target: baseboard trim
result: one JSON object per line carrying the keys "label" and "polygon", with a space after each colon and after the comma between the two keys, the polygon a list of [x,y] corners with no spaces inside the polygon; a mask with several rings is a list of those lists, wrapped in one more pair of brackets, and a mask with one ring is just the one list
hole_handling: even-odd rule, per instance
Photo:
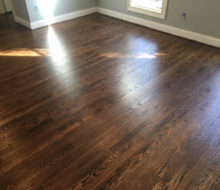
{"label": "baseboard trim", "polygon": [[[132,16],[126,14],[111,10],[99,7],[94,7],[86,9],[85,9],[58,16],[56,16],[51,24],[53,24],[73,19],[79,17],[88,15],[94,13],[98,12],[98,13],[112,17],[132,23],[136,24],[150,28],[167,33],[187,39],[195,41],[202,43],[220,48],[220,39],[206,35],[186,30],[171,26],[155,22],[154,22],[144,19]],[[43,27],[48,26],[48,23],[43,20],[31,23],[21,18],[16,15],[14,15],[14,19],[16,22],[21,24],[33,30],[36,29]]]}
{"label": "baseboard trim", "polygon": [[14,14],[13,15],[15,22],[16,22],[30,29],[31,29],[30,22],[26,20],[25,20],[22,18]]}
{"label": "baseboard trim", "polygon": [[193,32],[175,27],[159,23],[132,16],[115,11],[99,7],[97,10],[98,13],[106,15],[112,17],[129,22],[157,30],[174,35],[180,37],[195,41],[202,43],[220,48],[220,39],[218,38],[213,37],[205,35],[198,33]]}
{"label": "baseboard trim", "polygon": [[[49,24],[53,24],[69,20],[79,17],[85,16],[93,13],[96,13],[98,8],[97,7],[94,7],[86,9],[73,12],[57,16],[54,17],[54,20]],[[38,21],[30,23],[30,27],[32,30],[47,26],[48,26],[48,24],[45,20],[41,20],[39,21]]]}

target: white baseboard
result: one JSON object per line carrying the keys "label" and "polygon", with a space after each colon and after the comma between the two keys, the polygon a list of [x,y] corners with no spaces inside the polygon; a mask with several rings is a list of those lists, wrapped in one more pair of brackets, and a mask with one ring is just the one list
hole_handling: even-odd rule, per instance
{"label": "white baseboard", "polygon": [[[54,17],[52,22],[49,24],[53,24],[69,20],[79,17],[88,15],[94,13],[98,12],[97,11],[97,7],[94,7],[86,9],[73,12]],[[43,27],[48,26],[48,24],[45,20],[41,20],[39,21],[38,21],[30,23],[30,26],[32,30]]]}
{"label": "white baseboard", "polygon": [[[73,19],[79,17],[88,15],[96,12],[112,17],[126,21],[132,23],[140,25],[157,30],[174,35],[188,39],[195,41],[213,46],[220,48],[220,39],[206,35],[194,32],[163,24],[155,22],[132,16],[115,11],[98,7],[94,7],[82,10],[81,10],[66,14],[54,17],[54,19],[52,23],[51,24],[57,23]],[[49,25],[48,24],[45,20],[42,20],[30,23],[27,21],[15,15],[14,16],[15,21],[33,30],[39,28]]]}
{"label": "white baseboard", "polygon": [[114,11],[107,9],[101,8],[99,7],[97,11],[98,13],[102,14],[119,19],[132,23],[133,23],[150,28],[161,31],[167,33],[177,36],[181,37],[195,41],[213,46],[220,48],[220,39],[198,33],[193,32],[175,27],[159,23],[132,16],[115,11]]}
{"label": "white baseboard", "polygon": [[15,22],[16,22],[30,29],[31,29],[30,22],[26,20],[23,19],[23,18],[16,16],[18,15],[13,14],[13,15]]}

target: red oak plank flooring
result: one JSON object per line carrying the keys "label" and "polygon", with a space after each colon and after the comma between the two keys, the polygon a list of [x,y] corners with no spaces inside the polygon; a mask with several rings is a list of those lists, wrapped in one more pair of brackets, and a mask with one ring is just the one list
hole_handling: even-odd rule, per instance
{"label": "red oak plank flooring", "polygon": [[2,15],[0,17],[0,190],[68,190],[72,189],[99,190],[103,189],[138,190],[220,190],[220,49],[184,39],[98,14],[91,15],[32,31],[14,23],[10,17]]}

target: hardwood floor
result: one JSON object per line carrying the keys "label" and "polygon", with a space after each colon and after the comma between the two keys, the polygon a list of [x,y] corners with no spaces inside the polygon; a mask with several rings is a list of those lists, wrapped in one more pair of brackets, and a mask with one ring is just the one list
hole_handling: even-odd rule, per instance
{"label": "hardwood floor", "polygon": [[0,15],[0,174],[0,190],[57,190],[84,189],[171,190],[220,190],[220,49],[190,41],[170,35],[118,20],[98,14],[93,14],[46,28],[30,31],[12,22],[10,18]]}

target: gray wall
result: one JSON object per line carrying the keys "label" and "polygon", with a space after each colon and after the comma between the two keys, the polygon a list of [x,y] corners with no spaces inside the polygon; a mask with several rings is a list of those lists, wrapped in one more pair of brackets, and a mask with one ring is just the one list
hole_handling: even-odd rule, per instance
{"label": "gray wall", "polygon": [[12,0],[5,0],[5,4],[7,12],[9,12],[13,10],[13,5]]}
{"label": "gray wall", "polygon": [[[144,15],[128,11],[127,10],[127,0],[98,0],[98,6],[104,8],[113,10],[130,15],[161,23],[188,30],[208,35],[215,37],[220,38],[220,0],[169,0],[168,4],[167,17],[165,20],[159,19]],[[182,20],[181,17],[182,12],[186,12],[187,16],[186,20]]]}
{"label": "gray wall", "polygon": [[5,13],[5,12],[2,1],[0,1],[0,14]]}
{"label": "gray wall", "polygon": [[[160,19],[132,12],[127,10],[127,0],[55,0],[57,1],[54,12],[54,16],[65,14],[79,10],[86,9],[91,7],[98,6],[109,9],[121,12],[130,15],[146,19],[152,21],[165,24],[184,29],[196,32],[215,37],[220,38],[220,0],[168,0],[168,6],[167,15],[166,19]],[[34,7],[37,3],[38,0],[13,0],[15,10],[17,15],[22,18],[29,21],[34,22],[43,19],[43,16],[35,11],[34,12]],[[186,20],[182,20],[181,17],[182,12],[186,12],[187,16]]]}
{"label": "gray wall", "polygon": [[29,16],[26,4],[26,1],[24,0],[13,0],[13,5],[15,13],[17,16],[25,20],[29,21]]}
{"label": "gray wall", "polygon": [[[58,16],[59,15],[65,14],[79,10],[90,8],[96,6],[97,4],[96,0],[56,0],[56,3],[54,12],[54,16]],[[34,7],[37,3],[37,0],[27,0],[27,4],[30,18],[31,22],[34,22],[43,19],[43,15],[41,14],[36,13],[36,11],[34,11]],[[43,0],[45,1],[47,0]]]}

